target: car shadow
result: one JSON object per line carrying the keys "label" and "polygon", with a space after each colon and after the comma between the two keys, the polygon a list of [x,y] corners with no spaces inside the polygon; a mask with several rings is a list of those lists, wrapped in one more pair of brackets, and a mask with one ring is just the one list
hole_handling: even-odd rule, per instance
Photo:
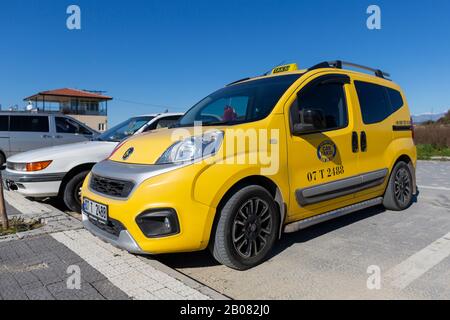
{"label": "car shadow", "polygon": [[[347,226],[351,225],[360,221],[385,212],[385,208],[381,206],[377,206],[375,207],[369,208],[319,224],[297,232],[288,234],[283,234],[280,240],[276,242],[274,247],[268,258],[268,260],[280,254],[294,244],[304,243],[334,231]],[[213,257],[208,250],[203,250],[205,251],[190,253],[170,254],[166,254],[155,256],[159,261],[175,269],[194,268],[217,266],[219,264]]]}
{"label": "car shadow", "polygon": [[368,208],[337,218],[324,222],[296,232],[283,234],[281,239],[276,244],[269,257],[269,259],[278,255],[290,247],[295,244],[307,242],[339,229],[346,227],[358,222],[380,214],[386,212],[386,209],[382,206],[376,206],[374,207]]}

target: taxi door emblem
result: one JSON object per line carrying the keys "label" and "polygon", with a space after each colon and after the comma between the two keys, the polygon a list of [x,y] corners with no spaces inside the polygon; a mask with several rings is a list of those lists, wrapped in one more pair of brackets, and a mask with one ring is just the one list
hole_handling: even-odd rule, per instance
{"label": "taxi door emblem", "polygon": [[319,145],[317,155],[319,160],[325,163],[333,161],[335,159],[337,152],[337,146],[331,141],[324,141]]}

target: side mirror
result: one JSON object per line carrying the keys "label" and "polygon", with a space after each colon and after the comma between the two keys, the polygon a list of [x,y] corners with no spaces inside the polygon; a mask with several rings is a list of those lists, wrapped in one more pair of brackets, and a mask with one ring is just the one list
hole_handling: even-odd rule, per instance
{"label": "side mirror", "polygon": [[321,110],[315,109],[304,109],[299,112],[299,123],[294,124],[293,129],[293,134],[296,135],[308,133],[311,133],[325,129],[325,119]]}

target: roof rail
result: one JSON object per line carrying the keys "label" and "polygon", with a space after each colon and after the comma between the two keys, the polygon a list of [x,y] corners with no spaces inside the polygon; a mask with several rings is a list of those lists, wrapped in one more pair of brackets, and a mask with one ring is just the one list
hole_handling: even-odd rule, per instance
{"label": "roof rail", "polygon": [[320,63],[308,69],[308,71],[324,68],[332,68],[343,69],[343,66],[347,66],[372,72],[378,77],[385,79],[389,78],[390,74],[379,69],[377,69],[353,63],[340,60],[335,60],[337,61],[328,61]]}

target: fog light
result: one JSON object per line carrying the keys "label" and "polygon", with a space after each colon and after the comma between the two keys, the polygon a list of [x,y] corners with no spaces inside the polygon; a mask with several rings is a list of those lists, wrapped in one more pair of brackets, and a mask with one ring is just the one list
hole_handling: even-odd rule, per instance
{"label": "fog light", "polygon": [[164,221],[165,227],[167,230],[171,229],[171,225],[169,219],[166,217]]}
{"label": "fog light", "polygon": [[154,209],[143,212],[136,218],[136,222],[143,233],[146,237],[151,238],[165,237],[177,234],[180,232],[178,220],[175,210],[171,209]]}

